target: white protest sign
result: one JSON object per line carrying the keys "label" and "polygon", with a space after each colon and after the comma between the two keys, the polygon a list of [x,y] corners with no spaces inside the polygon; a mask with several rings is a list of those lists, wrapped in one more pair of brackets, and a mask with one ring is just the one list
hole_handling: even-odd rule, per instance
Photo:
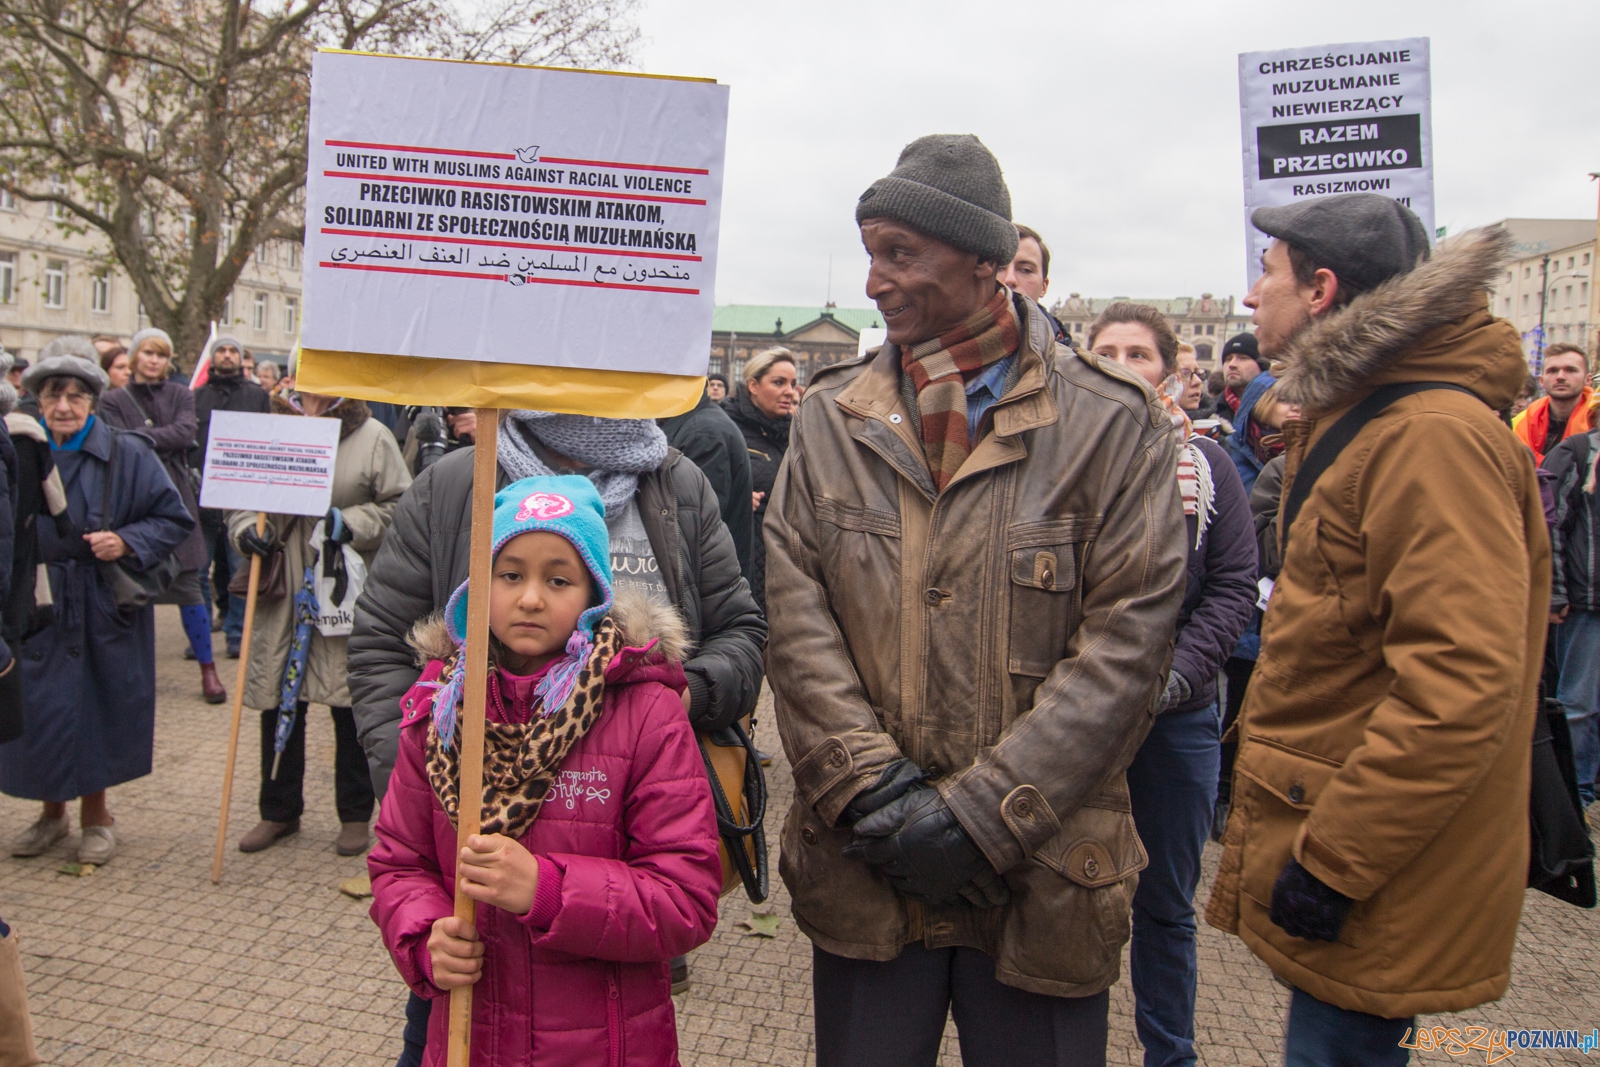
{"label": "white protest sign", "polygon": [[1239,67],[1248,273],[1252,285],[1261,272],[1260,259],[1272,240],[1249,223],[1256,207],[1288,204],[1309,198],[1352,192],[1372,192],[1393,197],[1418,215],[1430,235],[1434,233],[1433,157],[1431,137],[1431,99],[1428,37],[1378,42],[1321,46],[1240,54]]}
{"label": "white protest sign", "polygon": [[306,220],[304,349],[700,376],[708,362],[729,88],[709,81],[416,59],[323,51],[313,58]]}
{"label": "white protest sign", "polygon": [[215,410],[211,417],[200,501],[201,507],[303,515],[324,515],[329,509],[341,420],[330,418],[316,418]]}

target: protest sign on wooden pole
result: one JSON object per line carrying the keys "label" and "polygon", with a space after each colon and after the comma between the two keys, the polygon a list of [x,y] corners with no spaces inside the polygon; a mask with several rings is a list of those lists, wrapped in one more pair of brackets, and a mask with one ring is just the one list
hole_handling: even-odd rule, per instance
{"label": "protest sign on wooden pole", "polygon": [[[498,410],[490,408],[476,409],[475,445],[465,653],[467,657],[462,714],[457,724],[460,737],[460,779],[457,850],[465,848],[467,839],[480,831],[481,805],[468,803],[466,798],[483,796],[482,782],[489,641],[489,598],[485,595],[472,596],[472,592],[488,589],[492,565],[491,548],[497,465]],[[450,1022],[447,1067],[469,1067],[473,986],[467,985],[452,990],[450,997]],[[461,891],[459,879],[454,894],[454,916],[468,923],[476,923],[475,902]],[[475,714],[465,713],[466,709],[477,709]]]}
{"label": "protest sign on wooden pole", "polygon": [[[213,884],[219,884],[222,872],[231,797],[241,723],[243,698],[251,645],[261,566],[261,556],[251,555],[245,611],[232,709],[231,726],[222,790],[221,806],[210,878]],[[255,529],[258,536],[265,532],[266,512],[257,512]]]}
{"label": "protest sign on wooden pole", "polygon": [[[209,429],[200,503],[202,507],[239,511],[256,511],[255,530],[259,538],[266,530],[268,513],[322,516],[330,503],[338,440],[339,420],[220,411],[213,413]],[[219,819],[210,878],[213,884],[220,883],[245,691],[263,558],[252,552],[233,701],[230,737],[224,774]]]}
{"label": "protest sign on wooden pole", "polygon": [[[487,681],[493,500],[497,478],[498,410],[527,409],[615,418],[659,418],[688,412],[702,397],[709,354],[729,90],[709,80],[418,59],[323,50],[314,57],[311,84],[302,346],[295,379],[302,390],[389,403],[470,407],[477,410],[463,702],[457,717],[460,778],[457,849],[480,827]],[[452,990],[446,1062],[456,1067],[470,1064],[472,986]],[[449,884],[458,918],[475,919],[474,903]]]}

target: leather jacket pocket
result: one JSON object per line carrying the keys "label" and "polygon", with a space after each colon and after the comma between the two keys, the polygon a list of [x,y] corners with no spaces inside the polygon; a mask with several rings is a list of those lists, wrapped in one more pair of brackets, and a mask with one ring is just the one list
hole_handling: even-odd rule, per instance
{"label": "leather jacket pocket", "polygon": [[1051,529],[1057,524],[1032,524],[1021,530],[1014,529],[1008,536],[1008,556],[1011,598],[1008,637],[1008,673],[1043,679],[1067,653],[1067,643],[1081,621],[1081,593],[1078,580],[1078,566],[1083,542],[1066,539],[1067,529]]}
{"label": "leather jacket pocket", "polygon": [[851,840],[851,830],[829,826],[802,800],[791,805],[783,830],[780,857],[780,875],[791,896],[793,912],[802,929],[827,951],[870,959],[893,959],[908,940],[909,922],[905,905],[886,880],[863,861],[844,857],[842,850]]}
{"label": "leather jacket pocket", "polygon": [[1131,905],[1138,874],[1149,862],[1135,829],[1121,780],[1080,808],[1034,856],[1005,875],[1014,897],[1001,933],[997,962],[999,969],[1019,977],[1022,988],[1056,996],[1080,996],[1095,993],[1116,981],[1122,948],[1131,935]]}

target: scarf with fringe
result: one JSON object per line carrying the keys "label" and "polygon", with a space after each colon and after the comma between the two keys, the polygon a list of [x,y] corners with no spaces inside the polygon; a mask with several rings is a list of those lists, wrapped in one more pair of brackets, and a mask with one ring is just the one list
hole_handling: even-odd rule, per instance
{"label": "scarf with fringe", "polygon": [[1174,374],[1166,379],[1157,390],[1158,400],[1171,419],[1180,443],[1177,464],[1177,477],[1185,515],[1195,517],[1197,522],[1197,533],[1195,547],[1199,547],[1211,516],[1215,514],[1215,488],[1210,463],[1195,442],[1192,421],[1179,405],[1173,394],[1181,395],[1181,380]]}

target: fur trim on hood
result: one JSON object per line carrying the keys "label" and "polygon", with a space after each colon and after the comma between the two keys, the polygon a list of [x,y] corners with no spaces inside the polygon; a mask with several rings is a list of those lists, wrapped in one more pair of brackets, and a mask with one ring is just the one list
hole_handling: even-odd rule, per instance
{"label": "fur trim on hood", "polygon": [[1292,340],[1281,358],[1284,368],[1278,380],[1288,399],[1304,406],[1309,414],[1331,411],[1367,389],[1368,383],[1429,332],[1486,309],[1487,292],[1512,254],[1512,236],[1502,225],[1473,229],[1441,244],[1429,260],[1355,298],[1344,308],[1316,321]]}
{"label": "fur trim on hood", "polygon": [[[615,594],[611,615],[628,647],[643,647],[653,641],[660,641],[659,649],[670,662],[681,663],[692,653],[692,647],[687,626],[676,608],[667,603],[633,591],[619,591]],[[442,613],[434,613],[415,624],[407,638],[408,643],[416,654],[418,665],[423,666],[431,660],[444,660],[455,654],[455,646],[451,639]]]}
{"label": "fur trim on hood", "polygon": [[[370,417],[370,409],[363,399],[346,398],[335,407],[324,413],[323,417],[337,417],[341,420],[340,441],[346,439],[366,422]],[[282,393],[276,392],[271,395],[271,413],[304,417],[305,413],[294,407]]]}

